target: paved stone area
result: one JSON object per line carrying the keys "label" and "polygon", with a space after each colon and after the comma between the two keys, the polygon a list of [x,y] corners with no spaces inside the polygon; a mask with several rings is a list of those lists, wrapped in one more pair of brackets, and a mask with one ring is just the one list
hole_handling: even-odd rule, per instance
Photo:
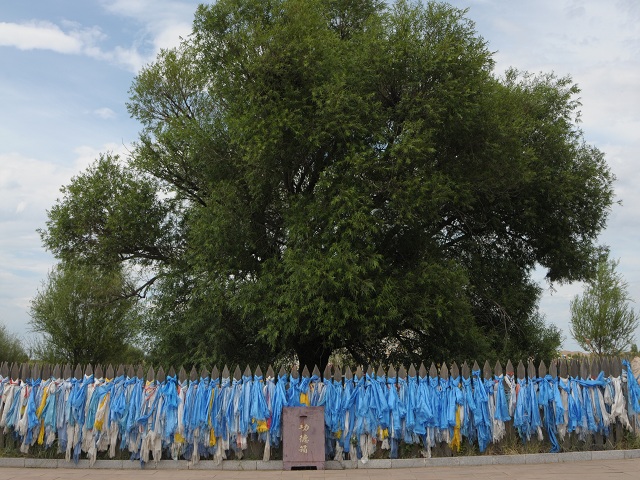
{"label": "paved stone area", "polygon": [[271,470],[246,471],[214,470],[134,469],[58,468],[0,467],[0,480],[55,480],[59,479],[82,480],[134,479],[139,480],[195,480],[206,479],[229,480],[253,480],[257,479],[274,480],[300,479],[305,480],[444,480],[460,479],[465,480],[548,480],[551,476],[564,480],[636,480],[640,478],[640,458],[625,459],[621,458],[584,461],[536,464],[512,464],[460,466],[429,466],[416,468],[382,469],[357,468],[357,469],[317,471],[313,470],[293,471]]}

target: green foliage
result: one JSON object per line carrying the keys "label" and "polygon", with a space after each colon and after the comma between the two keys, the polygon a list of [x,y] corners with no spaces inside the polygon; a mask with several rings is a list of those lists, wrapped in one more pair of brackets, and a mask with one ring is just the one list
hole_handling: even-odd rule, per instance
{"label": "green foliage", "polygon": [[640,323],[640,315],[632,309],[629,303],[633,301],[628,294],[628,285],[621,275],[615,271],[620,261],[611,260],[607,256],[603,256],[597,266],[595,278],[588,282],[582,295],[574,297],[570,305],[571,315],[570,331],[572,336],[582,348],[599,356],[617,356],[634,346],[634,334]]}
{"label": "green foliage", "polygon": [[5,361],[10,363],[15,362],[24,362],[28,361],[28,355],[19,338],[7,331],[6,326],[0,324],[0,363],[5,362]]}
{"label": "green foliage", "polygon": [[107,269],[84,265],[60,263],[50,272],[46,281],[31,302],[30,324],[34,332],[42,334],[42,338],[33,345],[32,354],[35,360],[51,363],[88,364],[124,363],[128,360],[136,362],[141,360],[143,354],[131,345],[139,333],[139,315],[135,299],[121,297],[133,286],[121,269]]}
{"label": "green foliage", "polygon": [[52,209],[42,240],[56,255],[101,265],[134,264],[149,274],[138,292],[149,293],[145,324],[156,357],[176,363],[270,362],[296,353],[303,364],[324,364],[333,351],[344,351],[361,363],[477,358],[501,355],[547,357],[560,345],[559,333],[536,312],[540,289],[529,277],[533,268],[543,265],[551,281],[571,281],[590,277],[599,251],[597,236],[604,226],[612,201],[612,176],[601,152],[585,143],[576,122],[579,115],[578,90],[570,79],[508,71],[503,78],[494,75],[492,54],[463,11],[441,3],[311,0],[222,0],[197,8],[192,35],[178,48],[161,52],[156,62],[143,69],[132,85],[129,110],[143,125],[139,143],[126,162],[105,156],[63,190],[64,196]]}
{"label": "green foliage", "polygon": [[104,153],[87,171],[75,177],[68,186],[62,187],[63,198],[54,205],[48,213],[47,229],[39,231],[45,246],[63,261],[72,262],[85,260],[96,265],[112,265],[118,262],[128,262],[148,267],[153,261],[169,261],[172,251],[173,233],[170,209],[171,202],[160,202],[156,197],[159,189],[158,182],[121,165],[119,157]]}

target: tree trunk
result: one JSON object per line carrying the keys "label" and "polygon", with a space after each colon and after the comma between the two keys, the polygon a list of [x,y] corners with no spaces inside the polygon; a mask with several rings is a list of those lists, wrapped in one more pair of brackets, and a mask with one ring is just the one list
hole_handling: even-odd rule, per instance
{"label": "tree trunk", "polygon": [[314,366],[317,366],[321,374],[327,366],[332,350],[323,344],[322,338],[319,338],[314,341],[301,341],[295,346],[295,351],[299,361],[299,370],[301,373],[306,365],[310,373],[313,372]]}

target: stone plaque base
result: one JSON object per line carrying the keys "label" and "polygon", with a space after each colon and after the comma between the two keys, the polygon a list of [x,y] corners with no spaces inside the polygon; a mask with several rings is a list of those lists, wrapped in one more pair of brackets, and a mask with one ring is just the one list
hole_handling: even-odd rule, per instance
{"label": "stone plaque base", "polygon": [[283,437],[283,470],[302,469],[312,469],[325,470],[325,448],[324,407],[284,407],[282,419]]}

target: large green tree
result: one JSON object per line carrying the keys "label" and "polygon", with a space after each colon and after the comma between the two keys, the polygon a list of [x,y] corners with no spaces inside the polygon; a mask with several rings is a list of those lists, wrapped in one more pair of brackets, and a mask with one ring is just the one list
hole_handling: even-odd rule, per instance
{"label": "large green tree", "polygon": [[640,326],[640,315],[629,305],[633,301],[628,292],[628,284],[616,270],[619,262],[603,256],[598,264],[595,277],[587,283],[584,293],[575,297],[570,304],[571,315],[570,326],[571,335],[582,348],[600,357],[604,355],[614,356],[619,355],[634,345],[635,330]]}
{"label": "large green tree", "polygon": [[235,361],[265,362],[294,352],[303,364],[325,364],[330,353],[341,348],[359,362],[437,360],[479,356],[549,356],[559,344],[558,330],[545,325],[536,309],[541,288],[531,280],[532,268],[546,267],[549,281],[574,281],[591,276],[598,252],[597,235],[604,227],[612,200],[612,176],[601,152],[585,143],[577,122],[579,114],[578,89],[570,79],[508,71],[496,76],[491,52],[463,11],[442,3],[314,0],[224,0],[197,8],[192,35],[176,49],[167,50],[139,73],[131,89],[130,112],[143,126],[136,148],[126,160],[103,156],[89,170],[75,178],[51,210],[42,241],[58,256],[99,264],[127,263],[151,272],[138,293],[148,293],[148,325],[158,356],[177,363]]}
{"label": "large green tree", "polygon": [[53,363],[86,364],[128,363],[128,360],[138,360],[142,358],[141,352],[136,354],[136,347],[132,344],[138,336],[140,327],[140,316],[137,303],[130,293],[136,289],[120,267],[110,268],[64,263],[59,263],[49,274],[42,287],[31,301],[30,316],[30,326],[34,332],[41,334],[41,338],[32,349],[36,359]]}

